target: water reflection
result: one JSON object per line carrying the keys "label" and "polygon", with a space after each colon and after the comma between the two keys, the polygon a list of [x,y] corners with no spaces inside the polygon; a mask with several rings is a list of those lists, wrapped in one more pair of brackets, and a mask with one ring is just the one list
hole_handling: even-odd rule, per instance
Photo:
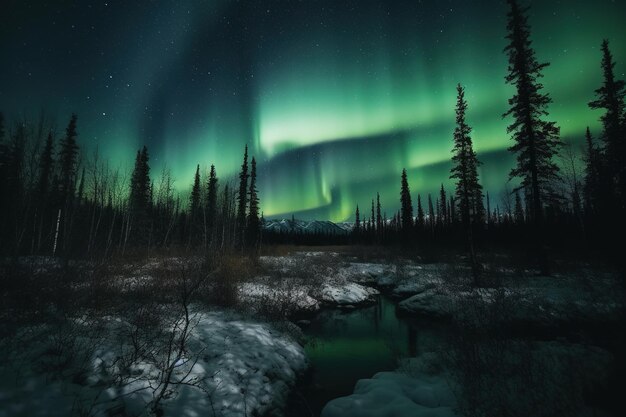
{"label": "water reflection", "polygon": [[381,295],[373,306],[349,311],[343,311],[335,309],[322,311],[304,330],[309,339],[304,348],[311,363],[311,371],[299,389],[299,402],[308,404],[292,405],[291,408],[299,408],[299,411],[289,412],[289,415],[306,415],[310,412],[317,416],[329,400],[352,393],[355,383],[359,379],[372,377],[377,372],[396,369],[398,359],[410,356],[417,356],[421,351],[430,350],[437,343],[436,332],[424,325],[396,316],[395,306],[391,300]]}

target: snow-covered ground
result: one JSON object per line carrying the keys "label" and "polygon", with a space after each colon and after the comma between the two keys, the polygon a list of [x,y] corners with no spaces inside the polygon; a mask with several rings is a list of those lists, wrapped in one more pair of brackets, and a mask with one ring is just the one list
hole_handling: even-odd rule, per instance
{"label": "snow-covered ground", "polygon": [[306,287],[297,285],[283,285],[279,286],[255,282],[244,282],[239,285],[238,292],[241,301],[245,303],[249,303],[253,305],[261,305],[266,303],[270,303],[276,305],[283,304],[285,313],[307,314],[316,312],[320,309],[320,305],[319,301],[309,295],[309,291]]}
{"label": "snow-covered ground", "polygon": [[262,263],[286,276],[310,275],[308,280],[294,282],[295,293],[304,293],[321,303],[339,306],[367,304],[377,293],[373,288],[384,292],[398,302],[398,310],[402,315],[438,318],[451,318],[459,308],[464,308],[468,302],[491,303],[495,301],[505,301],[515,308],[509,320],[551,326],[572,322],[601,322],[609,320],[624,308],[624,302],[616,298],[611,286],[615,281],[612,277],[599,275],[595,272],[584,270],[569,276],[536,277],[527,271],[528,275],[521,277],[511,270],[489,270],[488,274],[499,282],[498,288],[475,289],[471,288],[468,268],[460,264],[421,264],[413,262],[373,263],[352,261],[335,253],[315,252],[297,252],[287,256],[263,257]]}
{"label": "snow-covered ground", "polygon": [[[468,285],[467,268],[449,264],[420,264],[412,262],[359,262],[332,252],[297,252],[283,256],[260,257],[261,270],[258,276],[235,282],[240,306],[250,306],[253,312],[264,312],[263,308],[275,309],[282,318],[304,313],[313,314],[323,306],[351,308],[370,304],[381,291],[397,301],[397,311],[405,315],[447,319],[463,315],[482,314],[493,306],[505,306],[498,319],[553,326],[569,322],[603,323],[616,317],[625,308],[612,289],[614,279],[588,271],[556,277],[517,276],[513,271],[500,270],[499,287],[475,289]],[[172,382],[161,402],[164,414],[175,416],[216,415],[222,416],[279,415],[298,374],[308,366],[304,351],[297,341],[269,324],[256,322],[225,311],[210,311],[197,307],[194,313],[191,337],[184,355],[173,368]],[[119,336],[131,325],[120,318],[109,318],[104,322],[105,335],[90,337],[89,321],[76,320],[86,328],[71,344],[90,347],[87,356],[71,358],[63,372],[49,372],[45,359],[64,347],[45,326],[24,330],[35,343],[17,346],[0,368],[0,417],[50,415],[50,409],[59,415],[80,414],[90,415],[141,414],[155,401],[164,378],[164,358],[126,360],[130,341]],[[419,372],[383,372],[358,382],[352,395],[331,401],[324,409],[322,417],[347,416],[426,416],[445,417],[457,415],[449,377],[425,365],[426,356],[407,362]],[[179,257],[130,266],[113,280],[120,293],[131,293],[153,279],[153,270],[184,267],[185,261]],[[54,260],[41,258],[34,262],[36,271],[59,267]]]}
{"label": "snow-covered ground", "polygon": [[396,267],[392,265],[377,263],[350,262],[346,264],[339,266],[336,272],[336,276],[340,277],[344,280],[359,283],[366,285],[371,285],[379,287],[383,287],[395,281]]}
{"label": "snow-covered ground", "polygon": [[[170,385],[162,402],[163,415],[176,416],[198,416],[202,415],[231,416],[263,415],[267,413],[279,414],[298,375],[308,365],[303,348],[292,338],[276,331],[270,325],[248,321],[229,312],[197,312],[193,314],[191,338],[184,355],[175,365]],[[160,391],[164,377],[163,368],[158,366],[168,359],[161,357],[125,362],[121,360],[131,349],[129,340],[122,340],[115,337],[130,325],[122,320],[110,318],[106,324],[108,334],[93,348],[83,364],[86,374],[81,374],[77,357],[67,364],[61,375],[67,375],[68,379],[55,375],[52,379],[40,367],[47,355],[53,355],[53,338],[41,329],[26,329],[31,332],[43,332],[37,344],[22,347],[26,350],[11,358],[13,362],[4,364],[0,381],[0,416],[37,416],[78,414],[82,411],[86,415],[143,415]],[[81,338],[89,338],[88,333]]]}
{"label": "snow-covered ground", "polygon": [[[602,388],[611,369],[613,358],[609,352],[597,347],[565,342],[550,341],[525,344],[512,343],[505,348],[513,362],[505,361],[492,364],[494,368],[472,375],[472,383],[485,388],[465,393],[459,381],[468,379],[464,370],[452,368],[446,357],[449,353],[426,352],[415,358],[403,359],[397,371],[376,373],[372,378],[359,380],[351,395],[332,400],[322,409],[321,417],[459,417],[470,407],[476,415],[500,415],[506,410],[506,415],[533,415],[533,410],[541,409],[547,415],[589,416],[604,415],[598,404],[591,406],[581,394],[582,390],[589,393]],[[527,387],[529,377],[535,382]]]}
{"label": "snow-covered ground", "polygon": [[461,311],[469,305],[501,303],[510,313],[510,317],[501,317],[514,322],[535,324],[547,327],[569,323],[607,323],[619,317],[619,313],[626,307],[618,297],[619,292],[611,290],[613,280],[594,279],[591,287],[582,289],[581,279],[564,277],[532,277],[515,282],[506,279],[500,288],[488,288],[474,289],[446,283],[444,279],[438,283],[428,279],[417,278],[414,284],[414,294],[398,303],[398,311],[404,315],[423,316],[437,318],[450,318]]}
{"label": "snow-covered ground", "polygon": [[[345,264],[337,253],[315,252],[299,252],[286,256],[265,256],[260,258],[260,263],[266,268],[269,275],[265,277],[255,277],[252,282],[245,282],[239,286],[239,293],[242,300],[255,301],[273,301],[277,303],[293,303],[296,311],[302,313],[316,311],[320,304],[341,307],[352,307],[369,304],[374,301],[379,291],[366,285],[367,281],[363,276],[370,276],[370,267],[361,268],[358,264]],[[375,275],[379,272],[377,265],[373,265]]]}
{"label": "snow-covered ground", "polygon": [[450,380],[448,376],[434,370],[428,363],[436,359],[431,354],[427,354],[417,359],[413,358],[404,362],[403,369],[393,372],[381,372],[376,374],[370,379],[362,379],[357,382],[353,394],[330,401],[322,410],[321,417],[453,417],[458,416],[455,411],[456,401],[454,393],[450,387]]}

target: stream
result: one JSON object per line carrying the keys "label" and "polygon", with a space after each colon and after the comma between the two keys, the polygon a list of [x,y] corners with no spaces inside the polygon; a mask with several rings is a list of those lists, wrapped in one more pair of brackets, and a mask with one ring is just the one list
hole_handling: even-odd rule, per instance
{"label": "stream", "polygon": [[374,305],[353,310],[327,309],[320,312],[303,330],[308,339],[304,349],[310,362],[310,368],[292,394],[286,413],[288,417],[318,416],[326,403],[335,398],[351,394],[357,381],[364,378],[370,378],[378,372],[395,370],[399,359],[418,356],[422,351],[433,351],[431,347],[440,340],[442,329],[423,322],[396,316],[395,303],[390,299],[381,294]]}

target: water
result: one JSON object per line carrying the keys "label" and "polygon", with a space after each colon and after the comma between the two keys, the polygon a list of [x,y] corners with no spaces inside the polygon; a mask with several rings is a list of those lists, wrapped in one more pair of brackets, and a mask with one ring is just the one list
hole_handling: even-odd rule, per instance
{"label": "water", "polygon": [[308,326],[303,329],[308,338],[305,349],[311,364],[311,368],[292,397],[287,414],[291,416],[318,416],[326,403],[332,399],[351,394],[358,379],[370,378],[377,372],[393,370],[397,368],[398,359],[417,356],[421,350],[432,349],[431,344],[436,342],[436,331],[421,323],[412,320],[396,317],[394,302],[381,295],[375,305],[350,311],[344,311],[336,309],[324,310]]}

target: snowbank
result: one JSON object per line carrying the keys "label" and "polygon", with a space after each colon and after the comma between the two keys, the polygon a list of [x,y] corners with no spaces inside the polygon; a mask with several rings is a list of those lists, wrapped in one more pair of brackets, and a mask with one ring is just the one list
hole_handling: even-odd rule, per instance
{"label": "snowbank", "polygon": [[321,294],[322,301],[340,306],[357,305],[375,301],[375,296],[379,294],[379,291],[373,288],[363,286],[355,283],[347,282],[348,283],[336,284],[326,284],[322,287]]}
{"label": "snowbank", "polygon": [[444,275],[448,273],[449,267],[444,264],[406,264],[397,269],[396,279],[390,292],[390,296],[395,299],[401,300],[409,297],[440,286],[444,281]]}
{"label": "snowbank", "polygon": [[[171,385],[161,403],[165,416],[182,416],[217,415],[226,417],[248,415],[278,414],[285,404],[290,388],[295,382],[298,373],[304,370],[307,364],[303,348],[290,338],[272,329],[269,325],[250,322],[223,312],[199,312],[194,314],[192,335],[184,357],[175,364],[172,380],[184,383]],[[61,378],[52,378],[33,364],[41,358],[35,355],[46,355],[52,347],[41,345],[26,347],[33,351],[21,356],[32,360],[7,366],[0,381],[0,416],[17,416],[71,415],[89,411],[89,415],[105,415],[116,414],[133,415],[144,414],[158,392],[163,373],[157,365],[163,358],[157,358],[153,361],[139,360],[123,367],[120,354],[128,340],[118,340],[115,336],[128,324],[118,319],[109,319],[108,336],[89,358],[87,375],[78,378],[70,367],[80,365],[74,362],[68,364]]]}
{"label": "snowbank", "polygon": [[430,289],[424,291],[398,303],[397,309],[399,313],[406,315],[418,316],[422,315],[437,318],[447,318],[451,317],[453,312],[452,308],[452,304],[454,297],[449,294],[439,292],[435,289]]}
{"label": "snowbank", "polygon": [[433,372],[429,372],[422,362],[423,358],[408,360],[419,370],[408,374],[400,371],[378,373],[370,379],[359,380],[356,385],[353,394],[330,401],[322,410],[321,417],[453,417],[458,415],[454,412],[455,398],[444,375]]}

